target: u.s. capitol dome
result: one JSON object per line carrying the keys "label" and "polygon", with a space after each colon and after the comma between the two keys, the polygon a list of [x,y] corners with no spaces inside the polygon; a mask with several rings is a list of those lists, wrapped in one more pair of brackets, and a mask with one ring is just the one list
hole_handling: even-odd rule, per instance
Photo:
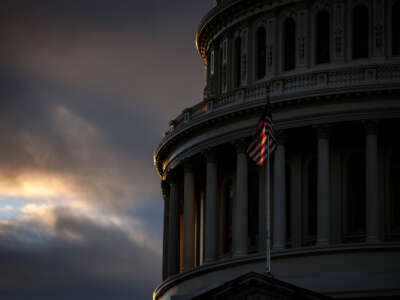
{"label": "u.s. capitol dome", "polygon": [[400,0],[336,0],[332,1],[306,0],[219,0],[201,21],[196,32],[196,47],[206,67],[206,83],[202,102],[185,109],[170,124],[154,154],[154,164],[161,177],[165,211],[164,216],[163,280],[154,293],[154,299],[189,299],[250,271],[263,272],[265,265],[266,239],[265,168],[259,168],[247,157],[246,150],[269,94],[274,125],[279,144],[271,162],[272,224],[272,274],[281,280],[334,298],[367,299],[400,295]]}

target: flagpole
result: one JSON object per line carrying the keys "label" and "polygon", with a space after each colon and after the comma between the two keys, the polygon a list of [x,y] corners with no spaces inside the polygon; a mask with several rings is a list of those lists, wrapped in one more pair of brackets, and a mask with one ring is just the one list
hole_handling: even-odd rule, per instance
{"label": "flagpole", "polygon": [[266,273],[269,274],[271,273],[271,252],[270,254],[271,249],[270,226],[270,176],[270,139],[268,134],[267,139],[267,164],[266,168],[267,173],[266,180],[267,180],[266,185],[266,210],[267,208],[266,225]]}
{"label": "flagpole", "polygon": [[[266,273],[267,275],[271,275],[271,219],[270,206],[271,208],[270,201],[270,136],[268,133],[267,138],[267,164],[266,169],[267,167],[266,186],[266,210],[267,208],[266,216],[266,246]],[[267,106],[269,106],[270,100],[269,95],[270,91],[270,88],[268,84],[267,89]]]}

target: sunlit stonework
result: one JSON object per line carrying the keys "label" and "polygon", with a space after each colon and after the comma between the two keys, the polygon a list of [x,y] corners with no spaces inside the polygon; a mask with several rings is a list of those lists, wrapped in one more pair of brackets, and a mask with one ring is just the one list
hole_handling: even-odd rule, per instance
{"label": "sunlit stonework", "polygon": [[279,280],[335,298],[366,298],[400,295],[400,0],[336,0],[332,1],[268,0],[219,0],[201,21],[196,33],[196,45],[206,67],[206,83],[203,100],[193,107],[187,108],[169,124],[169,128],[154,154],[155,165],[161,177],[165,204],[164,227],[163,281],[154,292],[155,299],[191,299],[251,271],[263,273],[265,266],[266,235],[265,172],[248,159],[245,150],[253,134],[269,91],[273,118],[279,144],[272,161],[272,274]]}

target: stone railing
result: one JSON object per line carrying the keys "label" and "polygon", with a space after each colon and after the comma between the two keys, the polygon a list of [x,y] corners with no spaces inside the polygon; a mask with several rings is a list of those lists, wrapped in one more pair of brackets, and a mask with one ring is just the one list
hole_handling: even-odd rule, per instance
{"label": "stone railing", "polygon": [[375,89],[377,85],[392,88],[394,83],[400,89],[400,64],[378,65],[344,67],[339,69],[317,71],[313,70],[299,74],[275,77],[246,87],[241,87],[223,94],[219,96],[207,98],[194,106],[186,109],[175,119],[170,122],[169,130],[164,135],[165,140],[177,130],[189,125],[192,121],[206,116],[210,113],[215,112],[222,111],[235,106],[249,103],[264,99],[267,97],[268,86],[270,90],[271,103],[283,102],[304,97],[322,96],[333,94],[367,90],[369,87]]}

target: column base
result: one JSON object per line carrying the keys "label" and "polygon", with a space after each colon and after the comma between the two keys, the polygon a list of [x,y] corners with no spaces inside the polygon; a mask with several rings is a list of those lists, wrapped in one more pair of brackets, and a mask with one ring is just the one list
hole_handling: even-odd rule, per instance
{"label": "column base", "polygon": [[316,244],[316,246],[321,247],[328,247],[329,245],[329,241],[327,240],[318,240]]}
{"label": "column base", "polygon": [[369,244],[379,244],[380,242],[380,241],[377,237],[371,236],[373,237],[367,237],[366,239],[366,243]]}
{"label": "column base", "polygon": [[275,251],[273,252],[277,251],[281,251],[285,250],[285,247],[283,245],[280,245],[272,247],[272,251]]}
{"label": "column base", "polygon": [[215,262],[217,260],[215,259],[205,259],[203,264],[205,265],[206,264],[210,264]]}
{"label": "column base", "polygon": [[190,268],[187,268],[183,267],[181,273],[183,273],[191,271],[195,268],[194,267]]}
{"label": "column base", "polygon": [[245,256],[247,256],[247,252],[238,252],[240,253],[235,253],[233,254],[233,258],[241,258]]}
{"label": "column base", "polygon": [[265,247],[263,248],[259,249],[258,248],[257,253],[263,254],[261,253],[266,253],[266,248]]}

